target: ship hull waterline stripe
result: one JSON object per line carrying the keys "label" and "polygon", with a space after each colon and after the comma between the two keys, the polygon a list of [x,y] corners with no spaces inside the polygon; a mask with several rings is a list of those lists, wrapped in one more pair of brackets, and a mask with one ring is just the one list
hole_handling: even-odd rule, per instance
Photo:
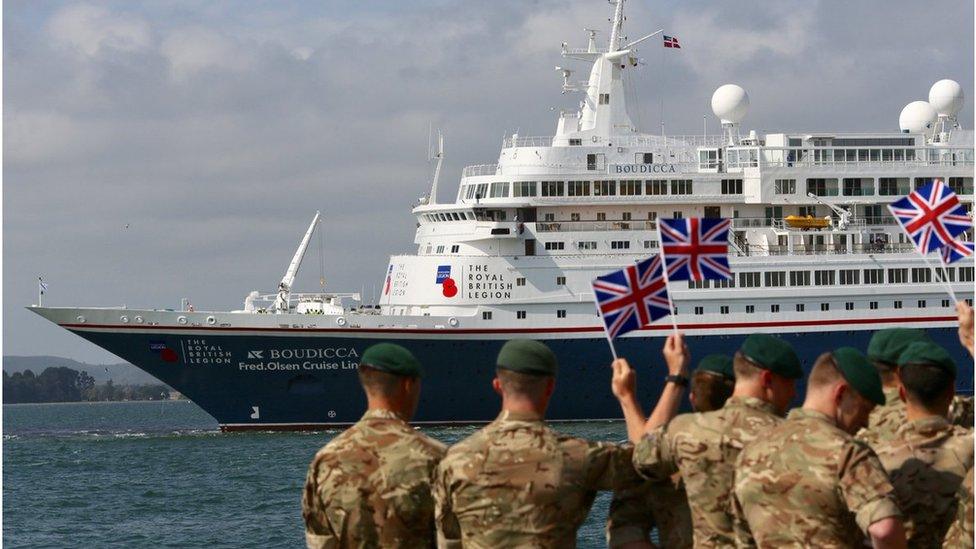
{"label": "ship hull waterline stripe", "polygon": [[[139,326],[66,323],[58,326],[71,330],[134,330],[151,332],[168,331],[250,332],[303,333],[383,333],[406,334],[517,334],[580,333],[597,333],[604,331],[603,326],[538,328],[493,328],[477,329],[445,328],[433,329],[401,328],[293,328],[271,327],[227,327],[174,325],[160,326]],[[677,328],[687,330],[704,330],[728,328],[756,328],[853,325],[938,322],[951,322],[959,320],[954,316],[932,316],[926,317],[831,319],[786,321],[728,322],[695,324],[679,323]],[[641,327],[641,331],[665,331],[673,329],[669,323]]]}
{"label": "ship hull waterline stripe", "polygon": [[[348,422],[314,423],[235,423],[218,424],[221,432],[266,431],[316,431],[343,428],[344,429],[356,423],[355,421]],[[487,425],[495,420],[442,420],[440,421],[409,421],[410,426],[436,427],[441,426],[448,426]],[[546,422],[552,424],[602,422],[606,423],[623,422],[623,418],[600,418],[596,419],[546,419]]]}

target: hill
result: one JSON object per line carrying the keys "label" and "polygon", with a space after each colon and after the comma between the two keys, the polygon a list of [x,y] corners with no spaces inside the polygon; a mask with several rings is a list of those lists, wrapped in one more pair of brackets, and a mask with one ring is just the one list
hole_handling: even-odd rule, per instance
{"label": "hill", "polygon": [[31,369],[36,375],[49,367],[65,367],[80,371],[85,371],[94,379],[97,384],[102,384],[111,379],[115,385],[133,385],[156,384],[161,382],[147,373],[128,363],[104,364],[90,364],[63,357],[49,356],[3,356],[2,370],[10,374]]}

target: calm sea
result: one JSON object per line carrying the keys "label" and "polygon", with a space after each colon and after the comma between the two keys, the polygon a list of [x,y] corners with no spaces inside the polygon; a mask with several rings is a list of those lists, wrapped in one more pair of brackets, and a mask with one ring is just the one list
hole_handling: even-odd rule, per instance
{"label": "calm sea", "polygon": [[[5,547],[104,547],[108,546],[227,547],[255,548],[304,546],[300,505],[301,491],[307,466],[315,451],[339,432],[220,434],[214,420],[193,404],[185,401],[159,402],[3,405],[3,543]],[[604,547],[603,528],[610,495],[601,493],[578,537],[580,547]],[[596,422],[555,426],[571,434],[597,440],[617,441],[626,437],[623,422]],[[451,444],[473,432],[475,427],[425,428],[426,434]]]}

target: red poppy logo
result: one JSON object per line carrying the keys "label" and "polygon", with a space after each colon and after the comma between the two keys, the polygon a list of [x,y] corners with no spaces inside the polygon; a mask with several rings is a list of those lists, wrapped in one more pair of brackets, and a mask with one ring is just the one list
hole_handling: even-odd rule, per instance
{"label": "red poppy logo", "polygon": [[442,292],[445,297],[451,298],[457,295],[458,289],[453,279],[448,277],[441,282],[442,286]]}

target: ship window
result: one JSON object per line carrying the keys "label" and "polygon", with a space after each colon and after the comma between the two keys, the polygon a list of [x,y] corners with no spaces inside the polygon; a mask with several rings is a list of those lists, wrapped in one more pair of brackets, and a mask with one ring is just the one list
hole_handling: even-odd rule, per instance
{"label": "ship window", "polygon": [[814,273],[814,284],[818,286],[835,285],[835,271],[831,270],[816,270]]}
{"label": "ship window", "polygon": [[755,312],[755,306],[753,305],[746,305],[745,310],[745,312],[750,314]]}
{"label": "ship window", "polygon": [[630,212],[623,212],[622,215],[622,220],[625,221],[630,221],[632,218],[632,213]]}
{"label": "ship window", "polygon": [[739,287],[760,287],[760,272],[741,272],[739,278]]}
{"label": "ship window", "polygon": [[926,300],[918,300],[917,304],[918,308],[926,308],[927,304]]}
{"label": "ship window", "polygon": [[611,249],[617,250],[618,249],[630,249],[630,241],[611,241]]}
{"label": "ship window", "polygon": [[972,282],[974,279],[974,267],[959,267],[959,282]]}
{"label": "ship window", "polygon": [[788,194],[796,194],[796,179],[776,179],[774,182],[774,193],[779,195]]}
{"label": "ship window", "polygon": [[725,280],[716,280],[714,287],[717,288],[734,288],[735,286],[734,279],[727,279]]}
{"label": "ship window", "polygon": [[432,251],[432,245],[428,244],[426,247],[425,255],[430,255]]}
{"label": "ship window", "polygon": [[637,153],[637,157],[638,163],[649,164],[653,164],[654,153]]}
{"label": "ship window", "polygon": [[545,197],[554,196],[564,196],[565,192],[564,181],[547,181],[541,183],[541,196]]}
{"label": "ship window", "polygon": [[572,146],[581,146],[582,144],[582,139],[580,138],[573,138],[569,139],[569,145]]}
{"label": "ship window", "polygon": [[706,280],[699,281],[689,280],[688,283],[688,289],[706,289],[710,287],[710,281],[706,279]]}
{"label": "ship window", "polygon": [[849,270],[845,269],[839,271],[839,279],[841,285],[855,285],[859,284],[860,271],[856,270]]}
{"label": "ship window", "polygon": [[668,180],[647,180],[645,183],[645,194],[650,195],[664,195],[668,194]]}
{"label": "ship window", "polygon": [[568,196],[590,196],[590,181],[568,181],[567,186]]}
{"label": "ship window", "polygon": [[492,312],[490,311],[484,311],[482,315],[483,320],[488,320],[492,319]]}
{"label": "ship window", "polygon": [[610,100],[610,94],[599,94],[599,104],[604,105],[605,105],[609,104]]}
{"label": "ship window", "polygon": [[683,217],[683,215],[681,211],[673,211],[672,214],[672,218],[675,219],[682,219]]}
{"label": "ship window", "polygon": [[695,306],[694,309],[694,314],[697,315],[702,315],[704,311],[703,307],[701,306]]}
{"label": "ship window", "polygon": [[908,268],[888,268],[888,284],[907,283],[908,281]]}
{"label": "ship window", "polygon": [[801,304],[796,304],[796,311],[799,312],[804,312],[805,308],[805,304],[799,303]]}
{"label": "ship window", "polygon": [[764,274],[765,280],[765,286],[770,287],[778,287],[786,285],[786,271],[769,271]]}
{"label": "ship window", "polygon": [[525,319],[526,317],[526,311],[524,310],[518,310],[517,312],[516,310],[516,315],[517,319]]}
{"label": "ship window", "polygon": [[509,197],[509,182],[497,182],[491,184],[491,193],[490,197],[494,198]]}
{"label": "ship window", "polygon": [[955,282],[955,267],[942,267],[942,269],[937,270],[935,278],[937,282],[943,282],[947,281],[951,282]]}
{"label": "ship window", "polygon": [[620,187],[620,195],[625,196],[641,195],[642,188],[641,181],[637,180],[622,180],[619,185]]}
{"label": "ship window", "polygon": [[730,308],[726,305],[722,305],[724,306],[720,306],[720,314],[726,315],[729,314]]}
{"label": "ship window", "polygon": [[725,195],[738,194],[742,194],[743,180],[741,179],[721,179],[721,194]]}
{"label": "ship window", "polygon": [[451,249],[451,253],[458,253],[459,251],[459,245],[452,245]]}
{"label": "ship window", "polygon": [[671,180],[671,194],[680,195],[688,194],[692,194],[692,180],[688,179],[678,179],[674,180]]}
{"label": "ship window", "polygon": [[570,216],[571,221],[580,221],[581,216],[580,213],[571,213]]}
{"label": "ship window", "polygon": [[598,212],[597,211],[596,216],[597,221],[605,221],[606,219],[606,213],[604,212]]}
{"label": "ship window", "polygon": [[532,197],[537,196],[536,191],[536,181],[520,181],[513,184],[514,197]]}
{"label": "ship window", "polygon": [[565,243],[560,241],[561,242],[545,242],[545,250],[565,250]]}
{"label": "ship window", "polygon": [[821,311],[829,311],[830,307],[830,304],[828,303],[821,303]]}
{"label": "ship window", "polygon": [[778,304],[771,304],[770,307],[770,312],[773,313],[779,313],[780,311],[780,305]]}
{"label": "ship window", "polygon": [[485,198],[487,195],[489,184],[487,183],[482,183],[477,185],[476,189],[475,198],[478,199]]}
{"label": "ship window", "polygon": [[555,221],[555,214],[553,213],[545,213],[544,216],[544,221],[550,222]]}
{"label": "ship window", "polygon": [[869,309],[872,310],[877,310],[878,308],[878,302],[876,301],[873,301],[869,302]]}
{"label": "ship window", "polygon": [[647,214],[647,219],[651,221],[655,221],[657,218],[657,212],[651,211],[650,210]]}
{"label": "ship window", "polygon": [[516,286],[525,286],[526,284],[526,278],[522,277],[517,277],[516,280]]}
{"label": "ship window", "polygon": [[616,182],[611,180],[601,180],[599,181],[594,181],[593,190],[593,196],[612,196],[616,195]]}
{"label": "ship window", "polygon": [[865,284],[884,284],[884,269],[863,269],[864,281]]}
{"label": "ship window", "polygon": [[475,197],[476,189],[476,185],[467,185],[465,191],[465,199],[472,199]]}
{"label": "ship window", "polygon": [[790,286],[809,286],[811,277],[809,271],[790,271]]}
{"label": "ship window", "polygon": [[846,302],[845,305],[845,310],[850,311],[854,310],[855,306],[854,302]]}
{"label": "ship window", "polygon": [[557,313],[557,318],[566,318],[566,310],[564,309],[559,309],[555,312]]}
{"label": "ship window", "polygon": [[445,248],[445,246],[441,245],[436,248],[436,253],[439,254],[443,253]]}
{"label": "ship window", "polygon": [[912,268],[911,272],[912,276],[912,283],[922,283],[931,282],[931,270],[924,268]]}
{"label": "ship window", "polygon": [[902,307],[902,301],[898,300],[895,300],[893,304],[894,309],[901,309]]}
{"label": "ship window", "polygon": [[578,250],[595,250],[597,247],[597,242],[593,241],[579,241],[578,244]]}
{"label": "ship window", "polygon": [[557,276],[556,279],[556,284],[559,285],[565,285],[566,283],[566,277],[564,276]]}
{"label": "ship window", "polygon": [[645,249],[649,249],[656,248],[657,246],[657,242],[655,241],[648,240],[644,240],[643,243]]}

